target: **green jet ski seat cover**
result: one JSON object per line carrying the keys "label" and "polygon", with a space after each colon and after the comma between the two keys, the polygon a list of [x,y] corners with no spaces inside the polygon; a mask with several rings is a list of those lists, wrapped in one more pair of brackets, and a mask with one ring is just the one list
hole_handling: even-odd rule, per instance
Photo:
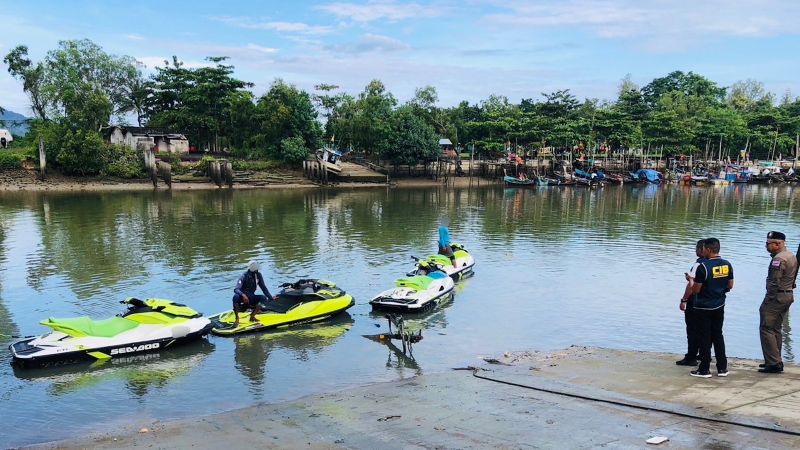
{"label": "green jet ski seat cover", "polygon": [[427,276],[421,275],[411,276],[413,277],[401,278],[396,281],[396,287],[405,287],[410,288],[416,290],[424,290],[428,288],[433,281],[433,279]]}
{"label": "green jet ski seat cover", "polygon": [[97,321],[85,316],[80,317],[59,319],[57,318],[51,318],[41,321],[40,323],[53,329],[74,337],[96,336],[97,337],[112,337],[138,326],[138,323],[121,317],[114,317]]}

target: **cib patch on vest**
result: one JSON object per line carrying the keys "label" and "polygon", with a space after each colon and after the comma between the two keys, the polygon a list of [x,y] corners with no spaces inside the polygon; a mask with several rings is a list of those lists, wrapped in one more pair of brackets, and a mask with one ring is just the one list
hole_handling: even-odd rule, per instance
{"label": "cib patch on vest", "polygon": [[771,267],[775,268],[779,268],[781,264],[781,261],[779,260],[773,260],[771,264]]}
{"label": "cib patch on vest", "polygon": [[723,278],[728,276],[730,271],[730,269],[728,265],[724,265],[720,266],[712,267],[712,274],[713,278]]}

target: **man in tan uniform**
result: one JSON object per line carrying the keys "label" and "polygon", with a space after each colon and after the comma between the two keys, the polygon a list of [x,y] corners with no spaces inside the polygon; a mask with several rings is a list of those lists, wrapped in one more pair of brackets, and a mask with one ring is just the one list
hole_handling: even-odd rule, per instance
{"label": "man in tan uniform", "polygon": [[783,373],[783,364],[781,355],[782,347],[782,335],[781,331],[784,318],[793,301],[793,291],[797,268],[797,259],[791,252],[786,249],[785,236],[782,232],[770,231],[767,236],[766,247],[772,257],[769,268],[766,283],[766,295],[760,307],[760,337],[765,363],[760,366],[759,373]]}

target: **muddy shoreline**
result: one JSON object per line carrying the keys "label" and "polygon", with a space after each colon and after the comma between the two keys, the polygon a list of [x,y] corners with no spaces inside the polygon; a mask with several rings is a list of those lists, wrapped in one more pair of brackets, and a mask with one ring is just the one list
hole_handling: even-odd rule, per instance
{"label": "muddy shoreline", "polygon": [[32,448],[218,448],[226,446],[262,448],[595,448],[646,448],[646,440],[658,436],[668,439],[660,448],[800,448],[800,368],[793,366],[780,375],[758,374],[756,360],[729,359],[730,377],[703,379],[688,376],[688,368],[673,364],[681,355],[572,346],[557,352],[522,351],[473,360],[475,366],[383,383],[372,384],[275,404],[264,404],[210,416],[172,421],[140,420],[128,426],[70,440],[38,445]]}
{"label": "muddy shoreline", "polygon": [[[58,174],[48,174],[45,180],[41,180],[36,171],[20,169],[16,170],[0,171],[0,191],[12,192],[16,191],[25,192],[79,192],[84,191],[99,192],[122,191],[162,191],[171,189],[165,184],[159,179],[158,187],[154,189],[152,182],[146,179],[129,180],[109,178],[89,177],[75,177]],[[416,187],[453,186],[459,187],[492,185],[497,183],[490,180],[465,177],[450,178],[447,182],[428,178],[409,178],[393,179],[388,183],[338,183],[322,186],[301,178],[303,174],[299,174],[298,182],[262,184],[234,183],[232,189],[240,190],[259,189],[301,189],[336,188]],[[172,191],[186,191],[230,189],[226,186],[221,188],[210,182],[172,182]]]}

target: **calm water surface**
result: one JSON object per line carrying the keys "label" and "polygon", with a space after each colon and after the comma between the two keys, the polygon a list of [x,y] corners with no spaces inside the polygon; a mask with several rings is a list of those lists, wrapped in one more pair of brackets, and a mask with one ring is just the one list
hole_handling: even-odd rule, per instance
{"label": "calm water surface", "polygon": [[[686,350],[682,315],[677,307],[696,239],[715,235],[722,241],[723,253],[735,266],[736,284],[726,307],[725,335],[730,356],[759,358],[758,315],[768,260],[763,244],[767,230],[776,229],[786,232],[794,249],[800,236],[799,199],[792,186],[736,186],[727,188],[609,187],[602,190],[571,189],[505,190],[495,185],[468,189],[387,189],[212,192],[71,194],[29,193],[0,195],[0,406],[3,419],[0,447],[58,439],[117,425],[148,425],[151,418],[165,419],[209,414],[264,402],[275,402],[371,382],[396,379],[473,363],[479,356],[524,349],[556,350],[573,344],[680,353]],[[269,286],[307,276],[331,279],[355,296],[357,304],[331,324],[290,331],[209,340],[164,353],[114,360],[100,367],[37,371],[14,371],[6,347],[14,337],[45,333],[39,319],[83,315],[101,318],[121,312],[121,298],[155,296],[183,301],[208,314],[229,308],[233,285],[249,259],[260,259]],[[425,336],[412,359],[361,336],[386,330],[385,320],[371,314],[368,300],[409,269],[410,255],[422,256],[434,249],[439,224],[449,225],[453,239],[466,245],[477,259],[476,276],[460,284],[452,304],[414,321]],[[794,361],[793,332],[800,323],[795,310],[785,326],[787,360]]]}

